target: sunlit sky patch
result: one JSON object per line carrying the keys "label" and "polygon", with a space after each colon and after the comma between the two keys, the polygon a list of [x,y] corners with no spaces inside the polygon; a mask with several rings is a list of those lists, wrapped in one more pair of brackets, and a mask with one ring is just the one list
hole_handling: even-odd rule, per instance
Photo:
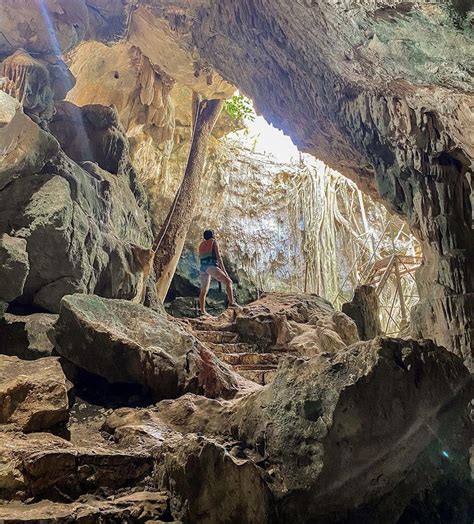
{"label": "sunlit sky patch", "polygon": [[258,116],[254,112],[253,119],[245,117],[244,119],[247,129],[230,134],[228,138],[238,138],[247,147],[258,153],[271,157],[279,163],[286,164],[299,161],[299,152],[289,136],[285,135],[282,131],[266,121],[264,117]]}

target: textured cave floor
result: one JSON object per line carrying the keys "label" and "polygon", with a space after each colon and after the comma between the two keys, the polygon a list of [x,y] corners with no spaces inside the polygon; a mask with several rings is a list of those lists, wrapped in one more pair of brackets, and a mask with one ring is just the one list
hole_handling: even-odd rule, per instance
{"label": "textured cave floor", "polygon": [[107,418],[116,409],[124,407],[135,408],[147,407],[153,404],[153,399],[141,387],[130,384],[109,384],[105,380],[91,374],[83,372],[81,379],[74,391],[74,399],[71,407],[69,420],[65,426],[57,430],[58,435],[68,440],[75,445],[88,447],[95,446],[114,446],[113,439],[102,431],[102,427]]}

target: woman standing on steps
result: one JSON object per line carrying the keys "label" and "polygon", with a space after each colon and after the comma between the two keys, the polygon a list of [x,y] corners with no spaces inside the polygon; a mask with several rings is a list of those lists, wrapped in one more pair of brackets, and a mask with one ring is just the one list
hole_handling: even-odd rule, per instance
{"label": "woman standing on steps", "polygon": [[209,316],[206,311],[205,302],[209,288],[211,277],[224,284],[225,283],[229,306],[230,308],[236,305],[234,300],[232,282],[225,268],[219,249],[218,243],[212,230],[205,230],[203,234],[204,238],[199,247],[201,289],[199,299],[200,314],[204,316]]}

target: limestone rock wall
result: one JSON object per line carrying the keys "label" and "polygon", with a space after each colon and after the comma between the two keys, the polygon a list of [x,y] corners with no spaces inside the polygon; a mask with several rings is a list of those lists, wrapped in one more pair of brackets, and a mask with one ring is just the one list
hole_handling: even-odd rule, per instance
{"label": "limestone rock wall", "polygon": [[[31,26],[29,31],[38,31],[37,38],[28,38],[28,31],[21,25],[11,25],[22,12],[23,6],[16,11],[6,2],[7,20],[2,15],[3,35],[12,46],[15,41],[26,48],[3,49],[9,55],[0,57],[0,100],[2,105],[0,135],[0,224],[2,268],[0,297],[2,304],[13,303],[27,312],[39,309],[57,313],[61,297],[71,292],[96,293],[106,297],[142,300],[145,293],[144,285],[148,277],[152,237],[147,198],[130,161],[129,143],[115,109],[93,104],[82,108],[62,101],[74,83],[74,78],[63,61],[52,52],[66,50],[78,41],[60,41],[60,49],[51,49],[41,40],[48,28]],[[57,5],[58,12],[65,16],[69,11]],[[77,26],[76,18],[63,21]]]}

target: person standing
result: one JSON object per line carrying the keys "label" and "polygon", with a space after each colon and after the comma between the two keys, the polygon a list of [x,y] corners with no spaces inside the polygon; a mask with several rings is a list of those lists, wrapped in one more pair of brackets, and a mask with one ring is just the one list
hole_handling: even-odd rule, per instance
{"label": "person standing", "polygon": [[227,272],[224,265],[215,235],[213,230],[208,229],[204,231],[203,235],[204,239],[199,246],[200,272],[200,277],[201,287],[199,299],[199,306],[201,315],[208,316],[205,303],[210,284],[211,277],[225,285],[227,294],[229,307],[236,306],[233,293],[232,281]]}

